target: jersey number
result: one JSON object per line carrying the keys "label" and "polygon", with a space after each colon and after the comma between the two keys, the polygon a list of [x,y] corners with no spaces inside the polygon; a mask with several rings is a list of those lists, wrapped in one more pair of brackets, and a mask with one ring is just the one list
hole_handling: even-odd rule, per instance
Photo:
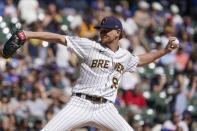
{"label": "jersey number", "polygon": [[112,84],[111,88],[113,88],[117,89],[118,87],[118,79],[115,77],[113,77],[112,80]]}

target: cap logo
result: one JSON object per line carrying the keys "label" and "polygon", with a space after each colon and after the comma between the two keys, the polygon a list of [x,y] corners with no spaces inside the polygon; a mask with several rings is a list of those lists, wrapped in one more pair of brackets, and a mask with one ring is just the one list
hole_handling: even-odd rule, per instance
{"label": "cap logo", "polygon": [[101,23],[102,25],[106,23],[107,19],[103,19]]}

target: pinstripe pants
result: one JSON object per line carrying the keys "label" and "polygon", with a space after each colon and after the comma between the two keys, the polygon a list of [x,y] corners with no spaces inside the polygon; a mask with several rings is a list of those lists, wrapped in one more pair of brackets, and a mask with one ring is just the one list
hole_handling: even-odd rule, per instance
{"label": "pinstripe pants", "polygon": [[113,104],[109,102],[100,104],[91,102],[91,101],[75,96],[72,96],[70,100],[64,108],[56,115],[48,123],[41,131],[69,131],[85,126],[93,126],[99,128],[103,130],[122,131],[134,131],[130,126],[118,112],[114,105]]}

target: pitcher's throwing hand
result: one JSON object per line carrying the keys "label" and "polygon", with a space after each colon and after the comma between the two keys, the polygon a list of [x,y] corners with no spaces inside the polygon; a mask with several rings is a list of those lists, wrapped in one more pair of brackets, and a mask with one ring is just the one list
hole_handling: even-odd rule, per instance
{"label": "pitcher's throwing hand", "polygon": [[170,37],[168,43],[166,47],[166,50],[170,52],[178,48],[179,48],[179,40],[175,37]]}

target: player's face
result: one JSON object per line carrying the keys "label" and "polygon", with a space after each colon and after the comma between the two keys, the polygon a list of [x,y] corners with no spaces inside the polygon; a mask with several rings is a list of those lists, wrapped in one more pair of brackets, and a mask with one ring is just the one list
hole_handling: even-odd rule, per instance
{"label": "player's face", "polygon": [[119,30],[111,29],[101,29],[100,31],[101,43],[106,44],[108,44],[112,42],[116,39],[119,39],[120,31]]}

